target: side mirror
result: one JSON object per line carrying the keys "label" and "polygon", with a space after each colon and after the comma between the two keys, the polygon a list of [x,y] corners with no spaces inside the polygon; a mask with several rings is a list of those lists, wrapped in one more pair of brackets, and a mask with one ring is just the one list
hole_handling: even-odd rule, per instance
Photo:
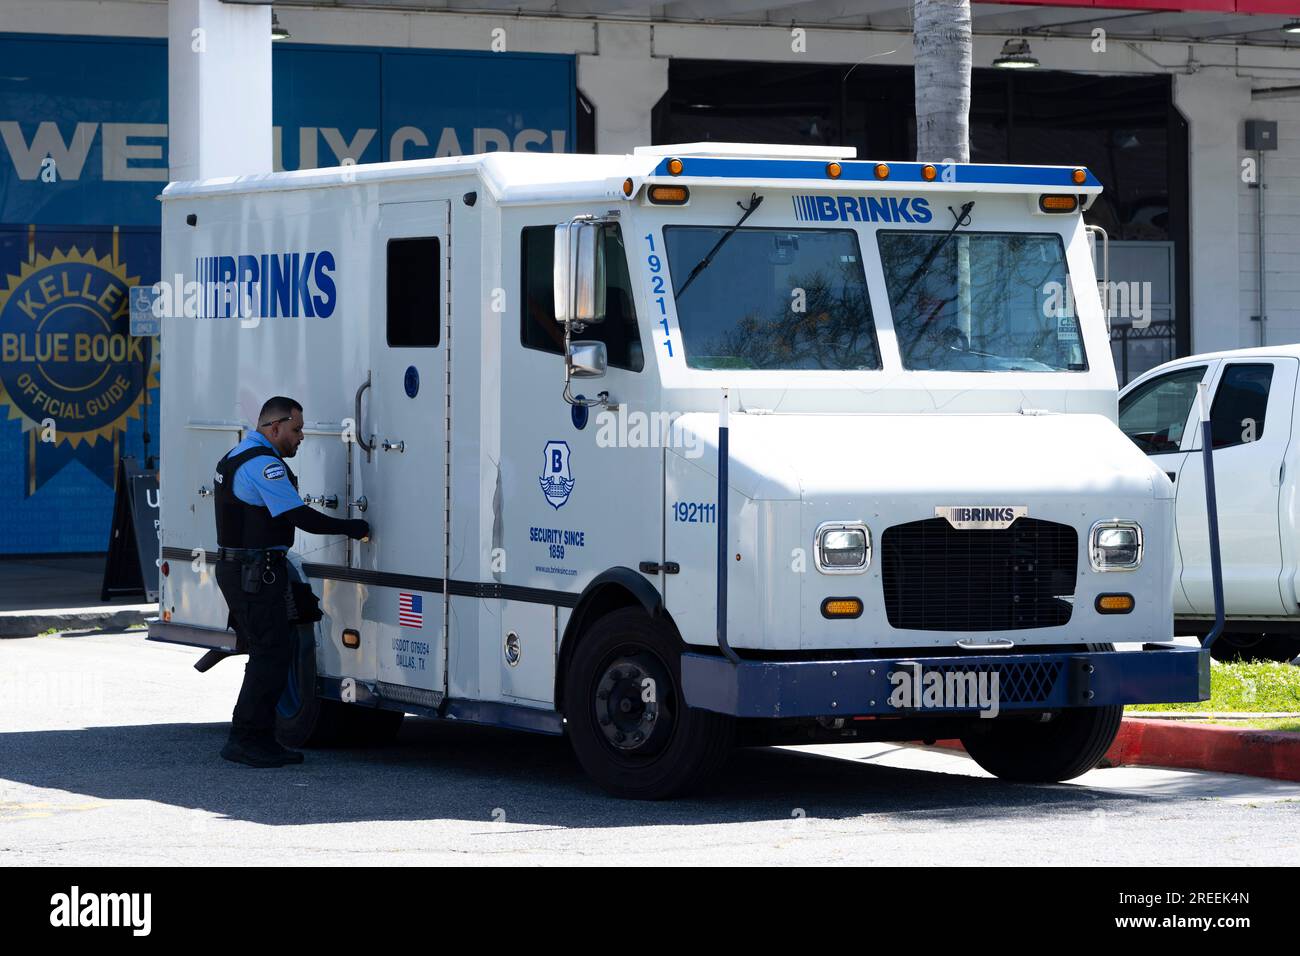
{"label": "side mirror", "polygon": [[555,315],[558,322],[600,323],[604,320],[606,283],[603,225],[592,221],[576,220],[557,225],[555,229],[553,276]]}
{"label": "side mirror", "polygon": [[570,343],[568,362],[570,376],[574,378],[596,378],[605,376],[608,365],[606,345],[602,342],[592,341],[576,341]]}

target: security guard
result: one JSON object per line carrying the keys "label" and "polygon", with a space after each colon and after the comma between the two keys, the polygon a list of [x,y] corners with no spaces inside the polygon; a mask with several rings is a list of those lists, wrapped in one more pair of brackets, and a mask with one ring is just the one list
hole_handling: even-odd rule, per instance
{"label": "security guard", "polygon": [[342,534],[358,539],[369,537],[367,521],[335,519],[307,507],[297,492],[297,479],[284,460],[293,457],[303,439],[303,408],[293,399],[280,396],[269,399],[261,409],[256,430],[217,463],[214,479],[218,547],[217,582],[230,610],[229,625],[235,629],[239,648],[249,652],[243,683],[233,714],[229,739],[220,754],[226,759],[256,767],[274,767],[303,762],[302,754],[283,747],[274,738],[276,706],[287,682],[293,644],[292,598],[287,557],[297,527],[311,534]]}

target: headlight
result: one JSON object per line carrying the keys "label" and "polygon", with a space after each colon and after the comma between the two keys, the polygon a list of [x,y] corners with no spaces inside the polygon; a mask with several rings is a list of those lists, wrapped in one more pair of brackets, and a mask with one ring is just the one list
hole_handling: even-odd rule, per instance
{"label": "headlight", "polygon": [[1099,521],[1091,528],[1089,548],[1090,563],[1093,569],[1098,572],[1133,570],[1141,565],[1143,553],[1142,527],[1134,521]]}
{"label": "headlight", "polygon": [[853,522],[829,522],[818,526],[815,537],[815,563],[820,572],[830,574],[861,573],[869,566],[871,555],[870,532],[864,524]]}

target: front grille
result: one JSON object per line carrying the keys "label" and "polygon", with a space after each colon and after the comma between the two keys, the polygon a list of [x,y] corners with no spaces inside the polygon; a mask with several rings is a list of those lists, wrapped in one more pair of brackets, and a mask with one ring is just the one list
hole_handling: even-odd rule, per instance
{"label": "front grille", "polygon": [[1060,626],[1069,622],[1077,577],[1078,535],[1072,526],[1021,516],[1007,529],[956,530],[942,517],[889,527],[881,536],[883,590],[888,620],[894,628],[936,631],[995,631]]}

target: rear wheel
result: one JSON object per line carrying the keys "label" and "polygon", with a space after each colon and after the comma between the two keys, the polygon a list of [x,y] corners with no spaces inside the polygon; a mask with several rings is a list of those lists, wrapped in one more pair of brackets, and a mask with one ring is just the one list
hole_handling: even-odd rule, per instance
{"label": "rear wheel", "polygon": [[1231,662],[1257,660],[1288,662],[1300,655],[1300,638],[1289,635],[1264,633],[1256,634],[1225,633],[1219,636],[1211,647],[1211,657],[1222,662]]}
{"label": "rear wheel", "polygon": [[1057,782],[1080,776],[1098,765],[1118,734],[1124,707],[1115,705],[1089,708],[1070,708],[1044,716],[1050,719],[1006,718],[976,720],[970,731],[960,738],[967,752],[982,768],[1002,779],[1024,782]]}
{"label": "rear wheel", "polygon": [[564,708],[569,738],[579,762],[591,778],[614,796],[636,799],[660,799],[680,795],[702,784],[722,766],[734,742],[734,722],[730,717],[686,706],[681,692],[680,644],[675,635],[639,608],[625,608],[604,616],[580,637],[566,671]]}
{"label": "rear wheel", "polygon": [[296,629],[288,680],[277,706],[276,737],[283,745],[291,747],[380,746],[390,742],[399,730],[405,715],[401,712],[361,707],[319,697],[316,692],[315,634],[309,625]]}

